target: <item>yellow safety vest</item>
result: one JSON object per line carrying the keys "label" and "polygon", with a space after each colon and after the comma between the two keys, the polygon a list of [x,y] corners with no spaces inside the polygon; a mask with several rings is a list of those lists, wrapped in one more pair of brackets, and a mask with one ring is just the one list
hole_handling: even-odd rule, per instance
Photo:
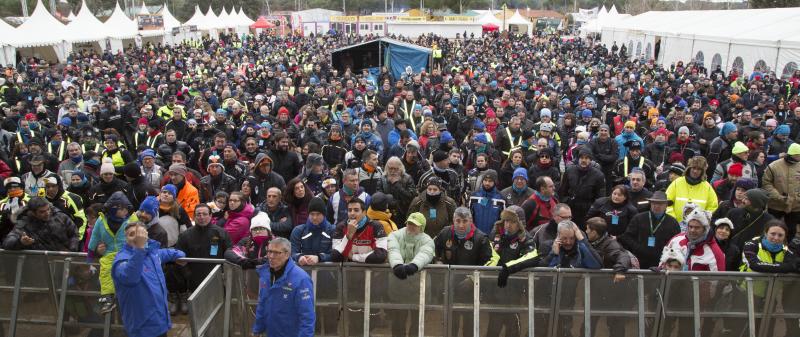
{"label": "yellow safety vest", "polygon": [[[772,253],[763,248],[760,242],[761,237],[755,237],[759,240],[758,247],[758,251],[757,255],[760,261],[768,263],[780,263],[784,261],[785,253],[788,249],[786,245],[783,246],[783,250],[775,255],[774,260]],[[767,281],[754,281],[753,290],[754,295],[763,298],[766,293]],[[743,272],[752,272],[753,270],[749,266],[746,259],[738,269]],[[740,289],[746,290],[746,282],[742,281],[739,285]]]}
{"label": "yellow safety vest", "polygon": [[[97,144],[95,144],[95,148],[94,148],[93,152],[98,153],[100,149],[100,147],[99,143]],[[82,144],[81,147],[84,153],[88,152],[86,148],[86,144]]]}
{"label": "yellow safety vest", "polygon": [[515,143],[514,138],[511,133],[510,131],[510,127],[509,127],[504,128],[504,129],[506,133],[509,140],[510,146],[510,147],[508,151],[503,151],[503,154],[510,157],[511,151],[513,149],[520,146],[522,142],[522,138],[521,135],[515,145]]}
{"label": "yellow safety vest", "polygon": [[[17,141],[20,143],[24,143],[23,140],[21,131],[18,131],[16,135],[17,135]],[[31,139],[35,137],[35,132],[31,130],[29,130],[30,132],[30,137]]]}
{"label": "yellow safety vest", "polygon": [[107,151],[103,154],[102,158],[105,158],[110,157],[112,160],[113,165],[115,168],[119,167],[123,167],[125,164],[124,159],[122,155],[121,149],[118,149],[118,151],[112,155],[109,155]]}
{"label": "yellow safety vest", "polygon": [[[629,157],[627,156],[625,156],[623,163],[624,170],[623,174],[624,173],[626,177],[629,173],[628,167],[629,161],[628,162]],[[645,158],[642,156],[640,156],[639,163],[637,166],[638,168],[642,168],[644,161]]]}
{"label": "yellow safety vest", "polygon": [[68,207],[72,209],[75,217],[83,220],[83,225],[79,229],[79,239],[83,240],[87,225],[87,219],[85,213],[83,209],[79,209],[73,199],[69,196],[67,192],[64,192],[61,197],[66,203]]}
{"label": "yellow safety vest", "polygon": [[[61,161],[65,159],[64,156],[64,148],[67,147],[63,144],[66,144],[62,141],[60,145],[59,144],[57,159],[59,161]],[[52,143],[53,142],[48,142],[48,152],[52,154],[53,154]]]}

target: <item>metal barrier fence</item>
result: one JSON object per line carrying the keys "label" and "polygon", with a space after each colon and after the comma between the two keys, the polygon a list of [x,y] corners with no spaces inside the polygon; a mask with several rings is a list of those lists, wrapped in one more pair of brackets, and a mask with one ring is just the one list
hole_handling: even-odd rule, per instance
{"label": "metal barrier fence", "polygon": [[[722,336],[727,330],[738,336],[788,336],[800,329],[800,280],[797,276],[730,272],[692,272],[656,273],[649,271],[629,271],[623,281],[615,282],[611,271],[540,268],[512,275],[505,289],[495,286],[499,268],[462,266],[430,265],[406,280],[398,280],[387,266],[352,264],[320,264],[306,269],[312,277],[317,312],[316,335],[321,336],[605,336],[668,337],[677,331],[677,336]],[[0,336],[125,336],[118,314],[100,316],[96,300],[99,296],[98,265],[86,259],[85,254],[45,252],[2,252],[0,260]],[[253,322],[258,293],[258,278],[256,272],[225,263],[216,266],[189,298],[189,320],[192,336],[248,336]],[[186,259],[195,263],[222,263],[222,260]]]}

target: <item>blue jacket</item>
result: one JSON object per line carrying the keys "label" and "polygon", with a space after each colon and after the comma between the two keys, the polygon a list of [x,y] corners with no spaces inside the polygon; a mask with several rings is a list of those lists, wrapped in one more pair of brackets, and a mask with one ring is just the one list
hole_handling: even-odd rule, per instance
{"label": "blue jacket", "polygon": [[627,133],[623,132],[621,134],[615,137],[615,141],[617,142],[618,146],[619,155],[618,159],[622,159],[627,155],[628,149],[624,144],[630,140],[638,140],[643,149],[644,147],[644,143],[641,137],[634,132],[630,134],[625,134]]}
{"label": "blue jacket", "polygon": [[[396,127],[389,132],[388,137],[388,143],[390,147],[394,144],[399,144],[400,140],[400,132]],[[414,131],[410,129],[406,129],[410,134],[410,138],[414,140],[418,140],[418,138]]]}
{"label": "blue jacket", "polygon": [[552,252],[550,253],[551,257],[549,267],[560,267],[562,259],[569,259],[568,262],[571,268],[599,269],[603,268],[599,256],[590,247],[586,238],[576,242],[577,248],[577,252],[568,257],[564,249],[560,249],[558,256]]}
{"label": "blue jacket", "polygon": [[505,202],[505,198],[497,191],[496,187],[487,192],[481,187],[480,189],[472,194],[470,198],[470,206],[473,216],[473,221],[476,227],[482,232],[487,233],[491,233],[495,221],[499,220],[501,211],[506,207]]}
{"label": "blue jacket", "polygon": [[292,231],[290,238],[292,245],[292,258],[296,263],[300,257],[304,255],[315,255],[319,257],[319,262],[330,262],[331,258],[332,242],[332,237],[336,228],[325,219],[319,226],[313,225],[309,217],[305,224],[295,227]]}
{"label": "blue jacket", "polygon": [[314,336],[315,322],[315,312],[313,288],[310,276],[295,264],[293,260],[289,259],[286,264],[283,274],[272,284],[271,279],[271,272],[268,264],[260,265],[256,270],[259,275],[259,297],[256,315],[252,330],[253,334],[260,334],[266,331],[269,337],[309,337]]}
{"label": "blue jacket", "polygon": [[184,252],[173,249],[160,249],[160,244],[154,240],[148,240],[147,249],[138,249],[126,244],[118,253],[115,258],[112,269],[112,276],[116,290],[123,322],[127,335],[131,337],[149,337],[158,336],[167,332],[172,327],[166,299],[168,293],[162,268],[162,263],[174,261],[185,256]]}

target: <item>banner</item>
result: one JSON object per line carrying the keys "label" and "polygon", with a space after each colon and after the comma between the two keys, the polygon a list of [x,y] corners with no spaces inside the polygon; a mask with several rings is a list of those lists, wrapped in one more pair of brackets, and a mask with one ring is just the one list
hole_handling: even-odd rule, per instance
{"label": "banner", "polygon": [[396,21],[401,22],[423,22],[427,21],[425,17],[398,17]]}
{"label": "banner", "polygon": [[444,16],[442,21],[449,22],[473,22],[475,18],[476,17],[464,16]]}
{"label": "banner", "polygon": [[137,15],[136,18],[138,25],[138,30],[142,31],[151,30],[163,30],[164,24],[162,15]]}

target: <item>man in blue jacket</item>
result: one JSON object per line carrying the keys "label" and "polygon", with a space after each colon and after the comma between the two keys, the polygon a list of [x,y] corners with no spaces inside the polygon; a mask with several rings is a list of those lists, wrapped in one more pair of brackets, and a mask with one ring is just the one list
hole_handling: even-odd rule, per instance
{"label": "man in blue jacket", "polygon": [[267,332],[270,337],[310,337],[314,335],[315,319],[315,312],[313,288],[310,276],[303,270],[290,258],[291,244],[289,240],[279,237],[270,241],[267,253],[268,265],[260,265],[256,270],[259,275],[259,297],[255,320],[252,329],[253,335],[259,335]]}
{"label": "man in blue jacket", "polygon": [[162,336],[166,337],[171,325],[167,301],[167,290],[164,275],[162,269],[162,263],[171,262],[186,256],[183,252],[173,249],[160,249],[160,244],[154,240],[148,240],[147,228],[140,221],[128,224],[125,231],[126,244],[116,256],[112,268],[112,276],[116,290],[122,318],[127,335],[131,337],[145,337]]}
{"label": "man in blue jacket", "polygon": [[336,227],[329,223],[325,217],[326,210],[326,206],[324,201],[317,196],[310,201],[308,208],[308,218],[306,223],[295,227],[292,231],[290,239],[292,244],[292,252],[291,256],[294,261],[302,266],[331,261],[332,239]]}
{"label": "man in blue jacket", "polygon": [[480,185],[480,189],[476,191],[471,195],[469,203],[473,216],[475,226],[484,233],[490,233],[495,223],[500,216],[500,212],[506,208],[505,199],[497,190],[496,185],[498,178],[496,171],[492,169],[487,169],[478,179]]}

